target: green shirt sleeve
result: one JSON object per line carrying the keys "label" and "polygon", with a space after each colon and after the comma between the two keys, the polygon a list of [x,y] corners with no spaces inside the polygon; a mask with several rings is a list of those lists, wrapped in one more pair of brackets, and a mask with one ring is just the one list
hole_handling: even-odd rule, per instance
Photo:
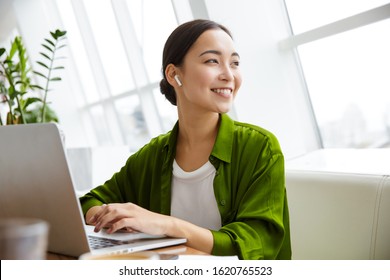
{"label": "green shirt sleeve", "polygon": [[238,255],[240,259],[291,259],[288,212],[284,186],[283,165],[283,159],[279,154],[271,158],[266,169],[251,179],[252,181],[243,195],[240,195],[232,207],[232,217],[228,216],[222,228],[218,231],[212,231],[214,239],[213,255]]}
{"label": "green shirt sleeve", "polygon": [[216,255],[238,255],[240,259],[291,259],[291,251],[288,208],[285,186],[284,158],[277,140],[273,134],[259,127],[235,122],[234,127],[229,134],[229,127],[221,125],[220,132],[229,137],[218,137],[215,149],[210,160],[216,168],[217,172],[214,182],[214,188],[217,201],[221,214],[223,226],[219,231],[212,231],[214,239],[214,245],[212,253]]}
{"label": "green shirt sleeve", "polygon": [[131,155],[124,166],[108,180],[101,185],[96,187],[81,197],[80,201],[84,215],[92,206],[113,203],[122,203],[131,202],[149,210],[159,213],[166,214],[170,214],[170,184],[172,175],[173,151],[169,148],[176,145],[168,143],[176,138],[177,127],[172,134],[175,134],[171,137],[171,132],[154,138],[150,142],[135,153]]}

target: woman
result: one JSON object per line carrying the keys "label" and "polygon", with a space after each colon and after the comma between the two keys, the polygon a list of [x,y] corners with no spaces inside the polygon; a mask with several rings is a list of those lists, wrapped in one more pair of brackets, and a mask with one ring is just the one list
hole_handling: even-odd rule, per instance
{"label": "woman", "polygon": [[122,228],[154,234],[164,234],[168,236],[186,238],[188,246],[216,255],[238,255],[240,259],[291,259],[288,210],[284,182],[284,159],[277,140],[273,134],[259,127],[232,121],[225,113],[229,111],[241,84],[241,77],[239,64],[240,58],[234,47],[231,33],[223,26],[209,20],[195,20],[178,26],[169,37],[163,51],[163,78],[160,84],[161,91],[172,104],[177,106],[179,119],[173,130],[154,139],[129,158],[124,167],[109,180],[80,199],[87,223],[94,225],[96,232],[106,227],[108,232],[114,232]]}

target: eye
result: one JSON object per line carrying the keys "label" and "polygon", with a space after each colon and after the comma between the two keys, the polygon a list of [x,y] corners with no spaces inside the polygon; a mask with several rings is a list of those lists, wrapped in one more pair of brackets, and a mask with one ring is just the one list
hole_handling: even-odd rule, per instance
{"label": "eye", "polygon": [[231,65],[236,67],[240,66],[240,61],[233,61]]}
{"label": "eye", "polygon": [[218,60],[216,59],[210,59],[205,62],[207,63],[214,63],[218,64]]}

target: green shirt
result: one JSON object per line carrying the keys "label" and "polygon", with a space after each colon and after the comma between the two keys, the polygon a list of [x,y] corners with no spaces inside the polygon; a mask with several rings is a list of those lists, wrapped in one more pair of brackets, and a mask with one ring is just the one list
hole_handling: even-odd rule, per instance
{"label": "green shirt", "polygon": [[[217,255],[237,255],[241,259],[291,259],[291,251],[288,208],[285,187],[284,158],[277,140],[273,134],[259,127],[234,121],[224,114],[220,117],[220,125],[216,141],[209,159],[216,169],[214,184],[214,191],[221,217],[222,227],[217,231],[212,231],[214,242],[212,254]],[[120,171],[114,174],[112,178],[80,198],[84,215],[90,207],[102,204],[132,202],[151,211],[169,215],[171,202],[171,185],[173,165],[177,138],[179,128],[177,123],[171,132],[157,137],[134,154],[130,156],[125,165]]]}

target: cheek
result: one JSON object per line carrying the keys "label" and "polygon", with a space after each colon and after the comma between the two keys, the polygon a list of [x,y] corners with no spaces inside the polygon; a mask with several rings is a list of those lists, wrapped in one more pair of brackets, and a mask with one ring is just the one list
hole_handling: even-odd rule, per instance
{"label": "cheek", "polygon": [[234,76],[235,80],[235,91],[237,92],[241,86],[242,82],[242,77],[240,73],[239,73]]}
{"label": "cheek", "polygon": [[193,86],[198,88],[202,88],[206,87],[209,88],[213,81],[214,73],[208,69],[201,69],[203,70],[193,72],[192,75]]}

